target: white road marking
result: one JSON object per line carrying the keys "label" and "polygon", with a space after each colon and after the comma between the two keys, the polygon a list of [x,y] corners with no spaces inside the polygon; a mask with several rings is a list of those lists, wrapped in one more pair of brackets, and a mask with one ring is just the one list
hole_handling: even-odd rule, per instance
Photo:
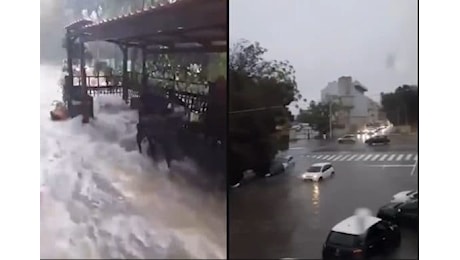
{"label": "white road marking", "polygon": [[361,159],[365,156],[365,154],[361,154],[357,159],[356,157],[356,161],[360,160]]}
{"label": "white road marking", "polygon": [[334,158],[336,158],[337,155],[333,155],[328,159],[331,160]]}
{"label": "white road marking", "polygon": [[396,155],[395,154],[391,154],[388,158],[387,160],[390,161],[394,160],[393,159]]}
{"label": "white road marking", "polygon": [[400,154],[397,158],[396,160],[399,161],[401,161],[404,155],[402,154]]}
{"label": "white road marking", "polygon": [[355,154],[353,155],[346,160],[349,161],[354,160],[352,159],[358,156],[358,154]]}
{"label": "white road marking", "polygon": [[400,164],[399,165],[397,164],[393,165],[366,165],[369,167],[379,167],[383,168],[387,167],[391,168],[389,167],[414,167],[414,165]]}
{"label": "white road marking", "polygon": [[333,157],[333,155],[327,155],[322,159],[327,160]]}
{"label": "white road marking", "polygon": [[345,161],[345,159],[350,155],[346,154],[348,155],[343,155],[345,156],[341,158],[340,161]]}
{"label": "white road marking", "polygon": [[318,159],[321,159],[324,155],[320,155],[316,158]]}
{"label": "white road marking", "polygon": [[407,154],[405,158],[406,161],[410,160],[410,159],[412,156],[412,154]]}
{"label": "white road marking", "polygon": [[372,154],[368,154],[364,159],[364,161],[367,161],[371,156],[372,158]]}
{"label": "white road marking", "polygon": [[293,147],[289,148],[289,150],[301,150],[306,148],[303,147]]}
{"label": "white road marking", "polygon": [[342,157],[343,157],[343,155],[339,155],[339,156],[332,160],[335,161],[336,161]]}
{"label": "white road marking", "polygon": [[415,162],[413,166],[413,168],[411,172],[411,176],[413,176],[415,173],[415,169],[417,168],[418,164],[418,155],[416,155]]}
{"label": "white road marking", "polygon": [[388,155],[389,154],[383,154],[379,161],[384,161],[385,159]]}
{"label": "white road marking", "polygon": [[375,161],[380,155],[381,154],[378,154],[374,155],[374,156],[371,160],[371,161]]}

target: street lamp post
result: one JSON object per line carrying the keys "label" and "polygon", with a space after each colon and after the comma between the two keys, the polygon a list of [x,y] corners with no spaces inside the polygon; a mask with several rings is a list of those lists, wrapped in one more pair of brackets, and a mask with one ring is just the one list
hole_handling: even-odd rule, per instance
{"label": "street lamp post", "polygon": [[332,126],[332,99],[329,103],[329,125],[330,137],[331,141],[333,137],[332,129],[333,131]]}

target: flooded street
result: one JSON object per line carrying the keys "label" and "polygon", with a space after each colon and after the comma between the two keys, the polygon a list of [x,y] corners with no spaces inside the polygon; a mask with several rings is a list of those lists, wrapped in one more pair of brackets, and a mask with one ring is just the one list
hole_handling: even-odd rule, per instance
{"label": "flooded street", "polygon": [[225,194],[218,191],[202,191],[187,184],[190,179],[201,175],[191,162],[174,162],[171,172],[156,165],[150,160],[138,153],[135,139],[137,118],[137,113],[124,104],[120,96],[99,96],[95,98],[95,119],[89,125],[82,125],[79,117],[63,122],[51,122],[49,118],[52,100],[62,100],[58,85],[61,68],[41,65],[41,72],[41,231],[41,258],[219,258],[226,258],[226,207]]}

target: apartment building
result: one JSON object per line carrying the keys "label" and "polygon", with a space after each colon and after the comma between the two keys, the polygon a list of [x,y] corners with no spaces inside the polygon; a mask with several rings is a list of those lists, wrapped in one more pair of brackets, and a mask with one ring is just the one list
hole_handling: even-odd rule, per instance
{"label": "apartment building", "polygon": [[325,88],[321,92],[321,102],[328,103],[331,101],[338,104],[340,108],[333,116],[333,120],[334,128],[342,129],[345,131],[355,131],[363,127],[365,124],[382,120],[380,110],[380,105],[364,94],[369,90],[356,80],[353,80],[351,76],[341,76],[337,81],[329,82]]}

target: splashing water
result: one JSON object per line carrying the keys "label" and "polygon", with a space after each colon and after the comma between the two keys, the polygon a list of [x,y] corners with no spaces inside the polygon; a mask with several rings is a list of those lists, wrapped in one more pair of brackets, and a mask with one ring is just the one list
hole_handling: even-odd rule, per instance
{"label": "splashing water", "polygon": [[135,135],[136,131],[137,115],[135,111],[129,109],[119,96],[101,96],[95,98],[95,119],[90,124],[82,125],[80,117],[62,122],[52,122],[49,118],[52,101],[61,99],[61,93],[57,83],[60,77],[60,68],[41,65],[41,72],[41,258],[221,258],[226,258],[226,207],[225,194],[217,192],[205,192],[186,184],[187,176],[200,176],[191,162],[176,163],[176,167],[169,172],[162,171],[149,159],[138,153]]}

